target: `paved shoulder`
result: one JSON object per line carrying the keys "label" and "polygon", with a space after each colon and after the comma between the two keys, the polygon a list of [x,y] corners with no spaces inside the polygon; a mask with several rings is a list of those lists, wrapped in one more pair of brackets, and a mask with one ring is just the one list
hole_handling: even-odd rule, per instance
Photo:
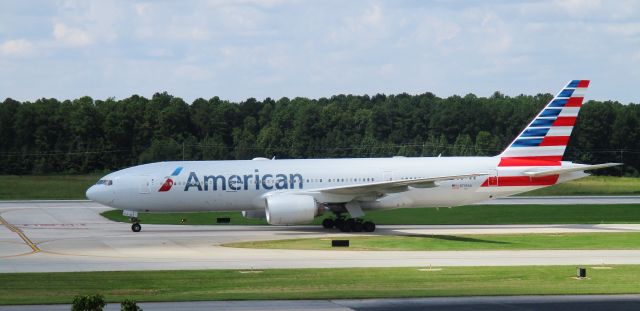
{"label": "paved shoulder", "polygon": [[[296,310],[309,311],[324,310],[335,311],[358,310],[373,310],[377,311],[390,310],[445,310],[449,311],[476,310],[598,310],[640,310],[640,295],[581,295],[572,296],[503,296],[469,297],[420,298],[343,300],[302,300],[214,301],[180,302],[161,302],[139,303],[139,306],[145,310],[183,310],[188,311],[211,310],[273,311],[278,310]],[[71,305],[30,305],[26,306],[0,306],[0,311],[18,311],[69,310]],[[119,310],[119,304],[107,304],[105,311]]]}

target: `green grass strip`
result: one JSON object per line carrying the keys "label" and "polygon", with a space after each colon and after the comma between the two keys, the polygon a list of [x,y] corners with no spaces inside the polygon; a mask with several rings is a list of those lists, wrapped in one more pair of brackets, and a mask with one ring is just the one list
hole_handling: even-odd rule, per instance
{"label": "green grass strip", "polygon": [[48,199],[86,199],[85,194],[86,190],[98,180],[100,175],[94,174],[92,175],[41,175],[35,176],[27,175],[23,176],[5,175],[0,175],[0,200],[25,200]]}
{"label": "green grass strip", "polygon": [[636,195],[640,194],[640,178],[607,176],[589,176],[584,178],[536,190],[522,194],[525,196],[539,196],[594,195]]}
{"label": "green grass strip", "polygon": [[[640,205],[621,205],[481,205],[463,206],[451,208],[427,208],[401,209],[382,211],[371,211],[366,213],[365,219],[374,221],[379,225],[430,225],[453,224],[567,224],[578,223],[587,224],[610,223],[640,223]],[[198,213],[140,213],[139,217],[142,223],[157,224],[215,225],[217,217],[230,217],[232,225],[247,225],[266,224],[266,221],[246,219],[238,212],[202,212]],[[123,216],[121,210],[112,210],[101,214],[112,221],[128,222],[128,218]],[[313,223],[319,225],[323,218],[317,218]],[[186,222],[182,223],[183,218]]]}
{"label": "green grass strip", "polygon": [[0,304],[31,304],[70,303],[74,295],[100,293],[110,302],[118,302],[126,298],[141,301],[241,300],[252,299],[320,299],[410,297],[498,295],[591,294],[617,294],[640,293],[640,288],[637,277],[640,273],[640,265],[622,265],[601,269],[588,268],[588,279],[575,280],[576,266],[471,267],[445,267],[440,270],[420,271],[416,268],[363,268],[341,269],[282,269],[266,270],[260,273],[245,273],[235,270],[162,271],[48,273],[16,273],[0,274]]}
{"label": "green grass strip", "polygon": [[346,248],[331,248],[331,240],[337,238],[313,238],[261,241],[243,242],[226,244],[225,246],[247,248],[280,249],[335,250],[371,250],[394,251],[440,251],[463,250],[541,250],[545,249],[552,250],[557,249],[576,250],[599,249],[640,249],[640,231],[630,233],[574,233],[552,234],[503,234],[481,235],[426,235],[404,236],[356,236],[352,235],[343,237],[350,240],[350,246]]}

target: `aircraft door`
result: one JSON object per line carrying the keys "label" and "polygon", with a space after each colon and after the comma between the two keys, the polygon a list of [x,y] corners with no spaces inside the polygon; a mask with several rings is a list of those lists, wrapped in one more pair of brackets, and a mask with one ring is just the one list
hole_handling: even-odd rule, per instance
{"label": "aircraft door", "polygon": [[499,186],[498,175],[498,171],[494,169],[490,169],[492,170],[489,170],[489,175],[487,181],[488,181],[487,183],[489,187],[495,187]]}
{"label": "aircraft door", "polygon": [[139,193],[142,194],[146,194],[150,193],[150,189],[152,184],[152,179],[148,176],[144,175],[139,177]]}

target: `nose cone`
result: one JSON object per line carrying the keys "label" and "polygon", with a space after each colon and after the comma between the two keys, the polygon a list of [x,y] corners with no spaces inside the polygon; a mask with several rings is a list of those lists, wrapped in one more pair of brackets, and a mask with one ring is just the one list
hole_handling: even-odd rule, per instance
{"label": "nose cone", "polygon": [[94,185],[87,189],[87,190],[85,194],[87,199],[94,201],[95,201],[97,190],[95,185]]}
{"label": "nose cone", "polygon": [[105,205],[110,205],[113,201],[113,194],[111,189],[107,189],[107,187],[103,185],[92,185],[86,192],[86,197],[90,200]]}

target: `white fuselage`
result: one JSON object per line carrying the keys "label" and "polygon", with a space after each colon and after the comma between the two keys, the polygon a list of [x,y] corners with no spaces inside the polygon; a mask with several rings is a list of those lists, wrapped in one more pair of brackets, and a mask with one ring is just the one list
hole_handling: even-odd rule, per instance
{"label": "white fuselage", "polygon": [[[163,212],[265,210],[265,195],[269,194],[303,190],[309,192],[326,188],[410,179],[482,173],[486,175],[436,182],[436,186],[428,188],[411,187],[407,190],[363,201],[362,206],[363,210],[411,207],[448,207],[475,203],[528,191],[550,185],[512,184],[503,187],[498,176],[515,176],[526,177],[522,174],[527,167],[498,167],[499,157],[446,157],[412,158],[397,157],[392,158],[307,159],[281,160],[205,161],[182,161],[153,163],[124,169],[105,176],[102,180],[109,180],[109,185],[99,184],[92,186],[87,192],[87,196],[105,205],[132,211]],[[561,175],[553,184],[586,176],[581,172]],[[486,182],[492,177],[495,182]],[[563,166],[571,163],[563,162]]]}

